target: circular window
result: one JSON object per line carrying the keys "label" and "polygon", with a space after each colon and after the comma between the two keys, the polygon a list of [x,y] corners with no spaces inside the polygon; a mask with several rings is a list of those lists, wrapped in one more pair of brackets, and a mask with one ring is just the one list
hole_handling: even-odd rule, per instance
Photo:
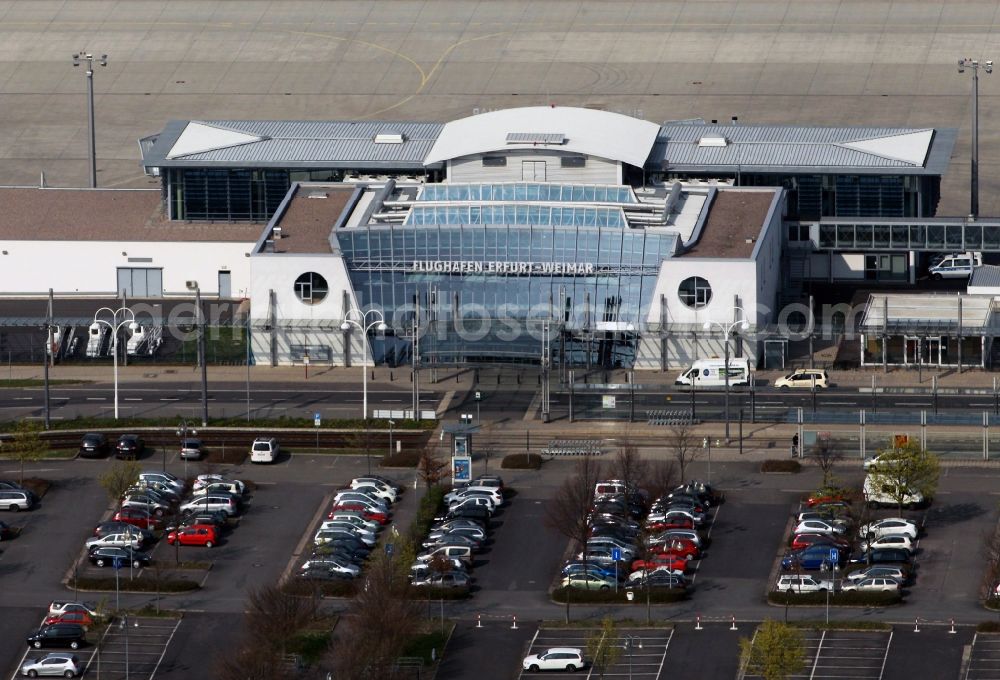
{"label": "circular window", "polygon": [[708,281],[701,277],[695,276],[688,278],[681,282],[678,291],[679,298],[688,307],[697,309],[708,305],[712,296],[712,291]]}
{"label": "circular window", "polygon": [[322,301],[327,295],[329,291],[328,284],[324,277],[314,272],[308,272],[301,275],[295,280],[294,289],[297,296],[304,304],[316,304]]}

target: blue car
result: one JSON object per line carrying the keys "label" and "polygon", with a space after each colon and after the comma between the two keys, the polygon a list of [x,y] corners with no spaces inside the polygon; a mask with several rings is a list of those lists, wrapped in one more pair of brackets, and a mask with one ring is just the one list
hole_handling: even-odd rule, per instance
{"label": "blue car", "polygon": [[[562,576],[568,576],[572,574],[588,573],[602,577],[609,578],[615,578],[615,571],[614,567],[609,568],[589,561],[585,564],[581,561],[574,561],[566,564],[562,570]],[[623,573],[628,569],[620,569],[618,577],[620,579],[628,574]]]}
{"label": "blue car", "polygon": [[[782,558],[781,567],[786,570],[798,567],[805,570],[818,570],[829,564],[831,548],[829,545],[813,545],[804,549],[787,554]],[[843,567],[847,557],[847,550],[837,550],[837,568]]]}

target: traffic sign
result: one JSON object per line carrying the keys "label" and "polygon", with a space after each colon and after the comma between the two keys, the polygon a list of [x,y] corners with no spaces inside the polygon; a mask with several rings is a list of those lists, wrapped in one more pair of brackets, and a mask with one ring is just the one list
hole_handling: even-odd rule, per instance
{"label": "traffic sign", "polygon": [[122,560],[122,559],[118,557],[114,557],[113,560],[112,565],[115,570],[119,570],[123,567]]}
{"label": "traffic sign", "polygon": [[617,548],[612,548],[612,557],[614,561],[621,561],[622,555],[621,549]]}
{"label": "traffic sign", "polygon": [[838,564],[839,558],[839,552],[837,548],[831,548],[829,554],[829,561],[834,565]]}
{"label": "traffic sign", "polygon": [[390,543],[386,543],[384,547],[386,555],[391,557],[393,555],[394,549],[394,544]]}
{"label": "traffic sign", "polygon": [[476,391],[475,394],[475,401],[481,401],[481,393],[480,391]]}
{"label": "traffic sign", "polygon": [[319,412],[315,412],[314,415],[314,426],[318,428],[319,427],[321,426],[321,413]]}

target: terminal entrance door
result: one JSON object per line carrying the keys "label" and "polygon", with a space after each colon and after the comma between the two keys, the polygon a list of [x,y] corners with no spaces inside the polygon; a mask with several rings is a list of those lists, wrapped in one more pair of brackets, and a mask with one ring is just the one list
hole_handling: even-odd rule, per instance
{"label": "terminal entrance door", "polygon": [[542,182],[546,181],[546,161],[522,161],[522,180],[532,182],[538,181]]}

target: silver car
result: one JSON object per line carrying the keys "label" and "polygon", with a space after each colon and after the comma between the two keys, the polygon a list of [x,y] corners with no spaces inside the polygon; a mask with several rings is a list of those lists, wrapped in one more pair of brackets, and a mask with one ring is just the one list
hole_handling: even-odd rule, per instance
{"label": "silver car", "polygon": [[78,657],[71,654],[54,653],[33,659],[26,659],[21,668],[21,675],[31,677],[47,676],[70,677],[76,677],[81,674],[83,668]]}

